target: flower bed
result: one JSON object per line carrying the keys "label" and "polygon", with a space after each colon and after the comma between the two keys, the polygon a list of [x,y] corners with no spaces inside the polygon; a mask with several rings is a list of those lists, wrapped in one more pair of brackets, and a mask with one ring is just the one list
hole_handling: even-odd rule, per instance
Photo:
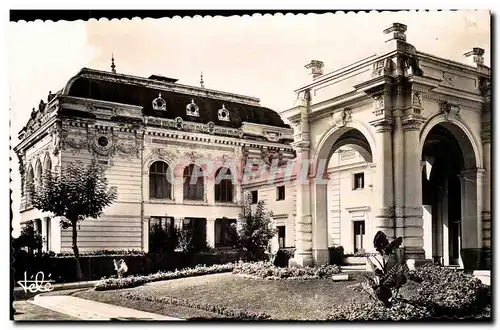
{"label": "flower bed", "polygon": [[277,267],[267,262],[257,262],[253,263],[237,263],[232,272],[235,274],[242,274],[265,279],[272,279],[276,280],[287,279],[308,279],[329,278],[336,274],[340,274],[341,272],[339,267],[335,265],[326,265],[315,267],[306,267],[302,268],[296,267],[291,267],[283,268]]}
{"label": "flower bed", "polygon": [[194,268],[188,268],[171,272],[160,272],[145,276],[131,276],[118,279],[119,278],[113,278],[103,279],[96,283],[94,289],[98,291],[110,290],[134,287],[151,282],[174,279],[218,273],[231,272],[234,268],[234,264],[228,262],[228,264],[209,266],[197,266]]}
{"label": "flower bed", "polygon": [[128,299],[147,301],[156,303],[173,305],[203,310],[221,315],[231,319],[242,320],[264,320],[270,317],[268,314],[262,313],[255,313],[241,309],[235,309],[213,304],[208,304],[186,299],[153,295],[140,293],[125,292],[120,294],[121,297]]}

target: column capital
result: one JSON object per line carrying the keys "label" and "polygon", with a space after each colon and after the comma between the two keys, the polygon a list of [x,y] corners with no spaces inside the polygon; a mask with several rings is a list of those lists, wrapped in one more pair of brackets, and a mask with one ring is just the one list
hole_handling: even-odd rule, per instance
{"label": "column capital", "polygon": [[469,169],[465,169],[460,172],[459,177],[462,178],[470,179],[471,178],[480,178],[484,176],[485,170],[484,168],[471,168]]}
{"label": "column capital", "polygon": [[389,132],[392,131],[393,123],[392,119],[381,118],[383,119],[379,119],[371,121],[370,120],[370,124],[376,128],[376,132],[379,133]]}
{"label": "column capital", "polygon": [[302,140],[300,141],[293,142],[292,141],[291,146],[296,152],[307,151],[310,149],[310,141],[304,140]]}
{"label": "column capital", "polygon": [[403,131],[407,131],[420,130],[421,126],[424,122],[426,120],[422,117],[417,115],[408,115],[410,116],[403,117],[401,121],[402,125]]}

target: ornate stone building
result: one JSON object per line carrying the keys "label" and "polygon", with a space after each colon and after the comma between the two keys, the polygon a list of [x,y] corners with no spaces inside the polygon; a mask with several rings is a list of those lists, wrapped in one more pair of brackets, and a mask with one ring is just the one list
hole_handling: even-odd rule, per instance
{"label": "ornate stone building", "polygon": [[[296,90],[297,100],[293,108],[276,113],[260,106],[258,99],[179,84],[173,79],[155,75],[147,79],[109,72],[84,69],[69,81],[62,91],[49,96],[48,104],[42,102],[20,134],[21,143],[17,147],[23,181],[37,181],[45,168],[57,171],[70,161],[95,158],[106,167],[110,184],[118,187],[118,201],[98,220],[85,219],[78,234],[81,250],[110,249],[148,249],[150,224],[171,223],[194,228],[213,246],[224,245],[224,223],[239,216],[243,194],[248,193],[254,202],[264,200],[272,213],[281,246],[297,248],[292,262],[300,265],[323,264],[329,261],[328,247],[341,245],[349,253],[373,251],[372,236],[380,229],[392,237],[402,236],[406,257],[410,259],[433,259],[445,265],[460,264],[466,259],[484,259],[491,247],[490,69],[483,64],[484,49],[476,48],[465,54],[470,63],[463,64],[422,52],[406,41],[406,25],[396,23],[385,30],[388,40],[376,54],[324,75],[322,61],[313,61],[305,67],[312,70],[313,82]],[[28,195],[23,193],[21,210],[23,221],[36,220],[43,235],[49,238],[45,248],[56,251],[70,249],[70,230],[60,230],[57,221],[30,207]],[[228,173],[231,180],[216,180],[221,172]],[[195,172],[203,175],[188,184]]]}
{"label": "ornate stone building", "polygon": [[[294,262],[301,265],[328,263],[328,245],[342,245],[352,252],[363,241],[365,250],[372,250],[372,238],[377,230],[382,230],[390,237],[403,236],[405,253],[408,259],[433,259],[444,264],[459,264],[463,259],[481,259],[481,251],[488,252],[491,244],[490,189],[491,175],[490,146],[490,88],[491,70],[483,64],[484,49],[476,48],[465,54],[471,64],[462,64],[419,51],[405,39],[406,25],[395,23],[384,31],[389,38],[376,54],[335,71],[323,75],[323,62],[313,61],[306,67],[312,69],[313,82],[296,90],[297,102],[294,107],[279,113],[294,127],[294,148],[299,162],[311,159],[312,163],[296,186],[296,250]],[[325,164],[330,163],[333,153],[343,148],[353,150],[365,160],[346,167],[337,161],[334,170],[325,171]],[[342,181],[338,175],[359,165],[359,173],[350,170],[352,177]]]}
{"label": "ornate stone building", "polygon": [[[68,82],[62,90],[49,96],[47,102],[41,101],[38,108],[33,110],[29,121],[19,134],[20,143],[15,149],[19,159],[22,182],[21,217],[23,223],[32,219],[45,240],[44,249],[57,252],[71,250],[71,229],[60,229],[58,219],[32,208],[26,188],[28,182],[39,183],[44,170],[59,171],[71,161],[89,162],[93,159],[106,168],[106,175],[110,185],[117,187],[118,199],[99,219],[87,219],[82,222],[78,234],[78,244],[82,251],[109,249],[131,249],[148,251],[151,226],[155,224],[163,226],[176,225],[192,229],[200,240],[206,240],[210,246],[220,246],[226,243],[224,234],[225,222],[235,220],[240,214],[245,184],[251,184],[273,161],[282,166],[295,155],[289,143],[293,140],[293,133],[276,112],[259,105],[259,99],[180,84],[174,79],[156,75],[145,78],[116,73],[113,62],[111,73],[84,68]],[[280,213],[281,221],[293,221],[292,212]],[[249,171],[253,176],[244,178],[242,174],[246,165],[256,163]],[[257,168],[261,160],[264,168]]]}

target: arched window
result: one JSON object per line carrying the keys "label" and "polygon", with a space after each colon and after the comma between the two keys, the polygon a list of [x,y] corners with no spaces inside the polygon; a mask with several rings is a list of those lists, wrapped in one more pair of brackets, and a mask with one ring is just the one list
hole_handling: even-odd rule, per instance
{"label": "arched window", "polygon": [[149,194],[150,198],[167,199],[171,199],[171,183],[169,179],[169,166],[164,162],[160,161],[156,161],[150,166],[149,179]]}
{"label": "arched window", "polygon": [[41,182],[42,176],[42,168],[40,160],[38,159],[35,166],[35,182],[38,186]]}
{"label": "arched window", "polygon": [[215,201],[220,202],[233,202],[233,187],[231,171],[228,167],[222,167],[217,170],[215,177]]}
{"label": "arched window", "polygon": [[25,185],[26,197],[27,201],[30,202],[31,200],[30,187],[33,185],[34,181],[34,174],[33,169],[31,165],[29,165],[29,166],[26,178],[26,187]]}
{"label": "arched window", "polygon": [[43,169],[44,172],[51,171],[52,171],[52,164],[50,156],[47,155],[45,158]]}
{"label": "arched window", "polygon": [[191,164],[185,168],[183,176],[184,180],[184,200],[204,200],[204,174],[202,169],[199,165]]}

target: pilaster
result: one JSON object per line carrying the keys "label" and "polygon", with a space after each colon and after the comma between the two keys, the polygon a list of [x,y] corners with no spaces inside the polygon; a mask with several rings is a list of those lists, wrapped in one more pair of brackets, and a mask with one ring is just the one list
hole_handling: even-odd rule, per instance
{"label": "pilaster", "polygon": [[307,266],[313,265],[312,244],[313,237],[312,232],[311,199],[311,189],[309,179],[310,138],[309,121],[308,112],[310,101],[310,91],[306,90],[301,98],[300,115],[300,122],[294,134],[295,141],[292,145],[296,152],[295,164],[295,168],[298,172],[296,181],[296,226],[295,230],[296,234],[296,250],[293,257],[290,261],[290,265]]}
{"label": "pilaster", "polygon": [[467,233],[467,235],[462,235],[462,249],[477,249],[482,248],[482,233],[483,229],[482,222],[482,218],[483,192],[482,185],[484,177],[484,169],[473,168],[464,170],[460,173],[461,191],[461,196],[462,220],[461,227],[462,233]]}
{"label": "pilaster", "polygon": [[207,243],[210,247],[215,248],[215,223],[216,219],[214,218],[207,218],[206,223],[206,235]]}
{"label": "pilaster", "polygon": [[405,256],[409,259],[425,259],[423,247],[423,221],[422,198],[422,175],[420,169],[421,163],[420,150],[416,147],[420,143],[419,132],[424,119],[416,113],[402,118],[402,126],[404,134],[404,208],[404,230],[403,243],[405,250]]}
{"label": "pilaster", "polygon": [[145,253],[148,253],[149,251],[149,217],[145,217],[142,221],[142,248]]}

